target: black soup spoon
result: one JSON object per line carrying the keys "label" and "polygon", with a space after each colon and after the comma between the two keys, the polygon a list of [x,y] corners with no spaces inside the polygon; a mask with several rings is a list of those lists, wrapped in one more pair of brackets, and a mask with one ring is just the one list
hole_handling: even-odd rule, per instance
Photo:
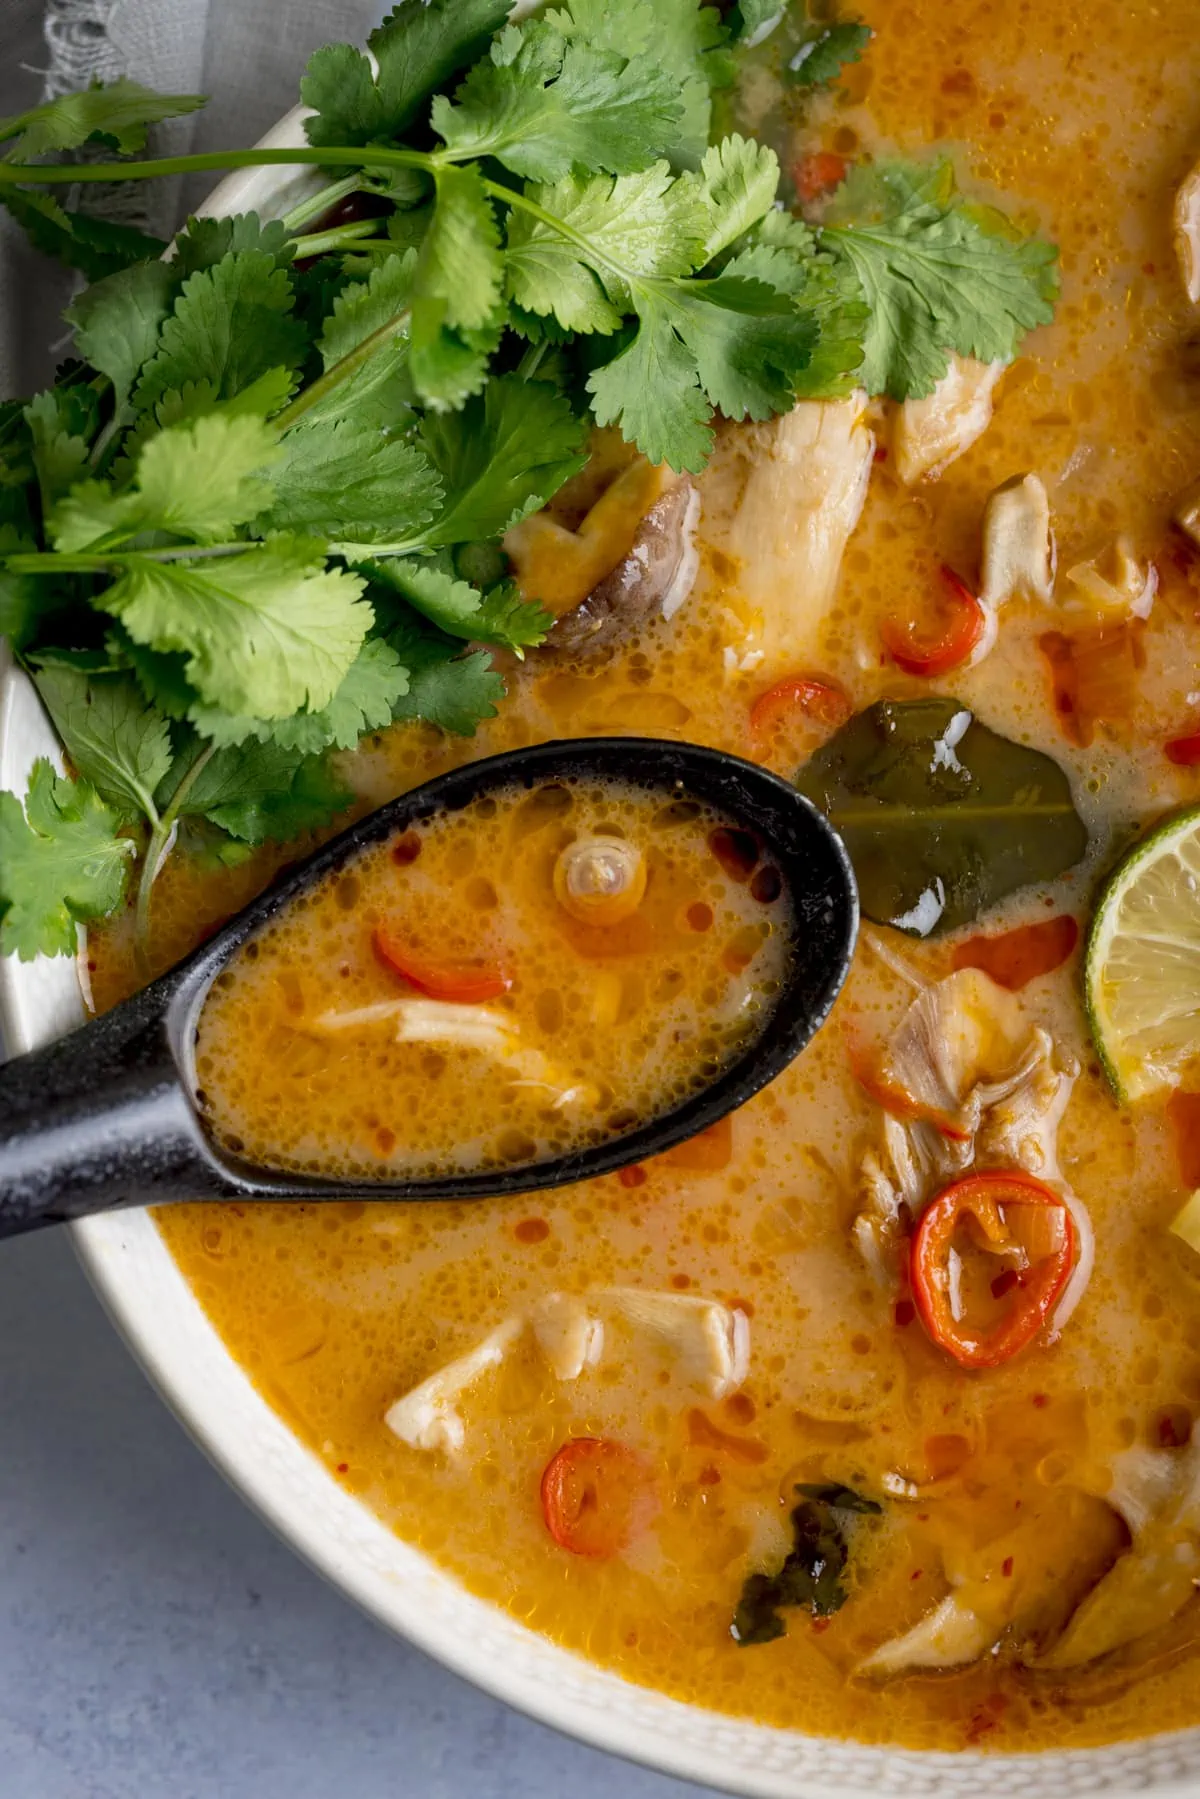
{"label": "black soup spoon", "polygon": [[[287,873],[185,961],[104,1016],[0,1069],[0,1237],[122,1206],[182,1199],[233,1198],[275,1201],[464,1199],[548,1188],[602,1175],[670,1148],[742,1105],[798,1055],[827,1017],[851,963],[859,917],[856,884],[846,851],[825,817],[785,781],[756,765],[708,748],[654,739],[600,738],[553,742],[479,761],[437,778],[365,817]],[[562,1156],[509,1167],[391,1180],[349,1182],[283,1173],[238,1160],[212,1142],[196,1102],[193,1051],[197,1022],[212,983],[238,949],[307,890],[350,864],[360,852],[442,812],[466,809],[486,793],[580,779],[618,780],[662,799],[699,801],[754,837],[778,868],[791,900],[794,936],[781,985],[752,1042],[705,1087],[627,1131]]]}

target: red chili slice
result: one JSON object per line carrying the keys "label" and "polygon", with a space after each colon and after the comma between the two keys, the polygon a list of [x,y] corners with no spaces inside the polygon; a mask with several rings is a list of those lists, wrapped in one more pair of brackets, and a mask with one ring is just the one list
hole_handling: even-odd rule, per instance
{"label": "red chili slice", "polygon": [[[964,1368],[997,1367],[1028,1347],[1041,1332],[1068,1280],[1076,1256],[1077,1234],[1071,1214],[1059,1193],[1032,1177],[1018,1171],[993,1171],[968,1176],[943,1189],[924,1212],[911,1246],[910,1279],[917,1312],[930,1338]],[[973,1330],[957,1289],[951,1258],[956,1233],[969,1220],[975,1221],[986,1249],[996,1254],[1019,1252],[1024,1263],[1016,1268],[1018,1282],[1000,1296],[1006,1301],[995,1323]],[[1012,1229],[1017,1222],[1024,1225],[1025,1241]],[[1059,1215],[1052,1222],[1048,1215],[1051,1209]]]}
{"label": "red chili slice", "polygon": [[614,1439],[577,1438],[564,1443],[548,1463],[542,1477],[540,1491],[545,1525],[557,1544],[572,1554],[607,1560],[631,1543],[649,1522],[658,1506],[651,1471],[639,1455]]}
{"label": "red chili slice", "polygon": [[750,708],[749,719],[751,737],[759,744],[797,717],[813,720],[833,730],[849,718],[852,708],[846,694],[833,683],[799,673],[782,678],[755,700]]}
{"label": "red chili slice", "polygon": [[792,167],[793,181],[800,199],[808,204],[837,187],[845,180],[848,168],[846,159],[832,152],[821,151],[808,154],[798,159]]}
{"label": "red chili slice", "polygon": [[1183,767],[1194,767],[1200,764],[1200,732],[1170,740],[1164,746],[1164,751],[1170,762]]}
{"label": "red chili slice", "polygon": [[1073,952],[1079,937],[1078,923],[1067,913],[998,934],[975,936],[955,948],[952,957],[952,969],[979,968],[999,985],[1014,991],[1019,990],[1031,981],[1061,966]]}
{"label": "red chili slice", "polygon": [[983,638],[987,627],[987,614],[981,603],[952,569],[943,564],[939,571],[945,594],[938,609],[939,625],[931,636],[924,621],[908,616],[895,615],[885,620],[881,628],[883,644],[892,661],[907,673],[928,678],[939,676],[959,667],[968,660]]}
{"label": "red chili slice", "polygon": [[464,1003],[479,1003],[499,997],[511,987],[512,979],[505,971],[482,964],[438,964],[424,960],[400,940],[387,925],[377,927],[373,935],[374,947],[379,958],[411,985],[433,998]]}

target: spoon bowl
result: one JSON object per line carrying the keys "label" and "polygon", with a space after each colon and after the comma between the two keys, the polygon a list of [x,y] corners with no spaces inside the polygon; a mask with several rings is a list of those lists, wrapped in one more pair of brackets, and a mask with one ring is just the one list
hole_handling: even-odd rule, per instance
{"label": "spoon bowl", "polygon": [[[798,1055],[826,1019],[850,966],[858,927],[857,890],[845,848],[822,814],[788,783],[757,765],[701,746],[639,738],[595,738],[548,743],[475,762],[437,778],[370,814],[291,869],[184,962],[102,1017],[40,1051],[15,1059],[0,1070],[0,1237],[123,1205],[210,1198],[317,1201],[347,1198],[384,1201],[480,1198],[565,1185],[602,1175],[669,1149],[742,1105]],[[582,778],[617,780],[665,800],[691,799],[709,806],[768,846],[791,901],[794,935],[780,988],[756,1035],[710,1084],[632,1128],[558,1157],[505,1167],[370,1181],[297,1176],[238,1160],[211,1140],[197,1101],[193,1051],[198,1021],[213,982],[240,948],[308,890],[346,868],[361,852],[441,813],[464,810],[488,793]]]}

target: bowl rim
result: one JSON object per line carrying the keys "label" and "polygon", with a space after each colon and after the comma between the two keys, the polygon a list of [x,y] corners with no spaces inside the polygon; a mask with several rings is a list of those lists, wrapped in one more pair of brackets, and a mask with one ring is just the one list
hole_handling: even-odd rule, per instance
{"label": "bowl rim", "polygon": [[[174,1260],[148,1211],[105,1214],[68,1226],[76,1252],[104,1308],[152,1384],[221,1475],[277,1534],[372,1618],[492,1696],[567,1735],[655,1770],[752,1799],[947,1799],[1010,1794],[1015,1775],[1033,1799],[1063,1793],[1194,1793],[1200,1769],[1200,1727],[1096,1748],[1005,1753],[923,1750],[806,1735],[710,1710],[633,1683],[560,1646],[462,1585],[456,1576],[400,1537],[346,1489],[290,1428],[231,1355]],[[75,963],[0,961],[0,1028],[12,1053],[30,1049],[83,1021],[84,1005]],[[31,686],[0,639],[0,786],[23,786],[34,757],[58,754],[56,739]],[[313,184],[311,169],[284,167],[239,170],[220,183],[197,210],[202,216],[254,209],[272,217]],[[302,143],[305,108],[297,106],[260,141],[262,148]]]}

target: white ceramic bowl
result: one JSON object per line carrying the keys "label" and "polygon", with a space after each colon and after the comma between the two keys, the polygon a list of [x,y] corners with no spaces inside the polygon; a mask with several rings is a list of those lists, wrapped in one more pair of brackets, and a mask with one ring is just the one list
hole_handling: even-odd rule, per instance
{"label": "white ceramic bowl", "polygon": [[[78,1254],[111,1315],[150,1377],[211,1459],[259,1512],[324,1575],[379,1620],[484,1689],[545,1722],[614,1753],[739,1794],[785,1799],[966,1799],[1019,1792],[1027,1799],[1063,1799],[1063,1795],[1196,1792],[1200,1784],[1200,1729],[1103,1750],[1024,1756],[926,1754],[832,1742],[725,1718],[634,1686],[547,1642],[463,1589],[453,1578],[395,1536],[340,1486],[267,1405],[228,1353],[174,1264],[148,1212],[132,1211],[85,1220],[71,1227]],[[85,1013],[76,968],[65,959],[23,964],[0,958],[0,1022],[11,1053],[30,1049],[80,1024]],[[0,644],[0,787],[23,793],[33,759],[58,753],[54,735],[30,685]],[[238,172],[215,191],[203,210],[212,214],[256,210],[264,217],[282,214],[312,182],[308,170],[282,168]],[[262,141],[270,146],[303,141],[298,109]]]}

